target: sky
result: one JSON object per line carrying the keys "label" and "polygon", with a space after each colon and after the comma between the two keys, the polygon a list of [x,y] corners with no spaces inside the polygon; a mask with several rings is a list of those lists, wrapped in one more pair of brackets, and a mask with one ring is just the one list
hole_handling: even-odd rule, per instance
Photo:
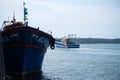
{"label": "sky", "polygon": [[4,20],[11,20],[13,16],[13,13],[15,13],[16,19],[19,21],[23,21],[23,1],[25,1],[28,13],[28,18],[29,26],[35,27],[35,28],[39,27],[39,29],[45,31],[45,32],[49,32],[52,31],[53,36],[56,37],[63,37],[68,35],[69,34],[76,34],[78,38],[120,38],[120,0],[3,0],[0,3],[0,19],[1,27]]}

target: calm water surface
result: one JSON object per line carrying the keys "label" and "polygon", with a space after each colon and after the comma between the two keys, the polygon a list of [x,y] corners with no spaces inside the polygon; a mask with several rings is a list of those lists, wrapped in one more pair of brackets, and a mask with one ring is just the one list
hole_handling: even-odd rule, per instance
{"label": "calm water surface", "polygon": [[48,50],[46,54],[44,59],[42,71],[43,71],[42,76],[40,75],[38,75],[42,77],[36,78],[35,77],[32,79],[31,77],[31,80],[116,80],[120,80],[120,44],[81,44],[80,48],[78,49],[62,49]]}

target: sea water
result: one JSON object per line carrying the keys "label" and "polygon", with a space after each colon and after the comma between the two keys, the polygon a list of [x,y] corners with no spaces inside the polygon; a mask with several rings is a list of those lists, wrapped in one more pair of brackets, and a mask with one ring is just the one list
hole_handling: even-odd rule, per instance
{"label": "sea water", "polygon": [[46,77],[50,80],[120,80],[120,44],[81,44],[79,49],[56,49],[52,51],[50,49],[46,54],[43,65],[43,72]]}
{"label": "sea water", "polygon": [[[52,50],[48,49],[47,53],[45,55],[42,68],[42,78],[40,74],[39,77],[36,78],[34,77],[28,79],[31,80],[29,79],[34,80],[120,80],[120,44],[82,44],[81,43],[80,48],[76,49],[69,49],[65,48],[63,49],[57,48],[54,50]],[[27,78],[23,80],[28,80]]]}

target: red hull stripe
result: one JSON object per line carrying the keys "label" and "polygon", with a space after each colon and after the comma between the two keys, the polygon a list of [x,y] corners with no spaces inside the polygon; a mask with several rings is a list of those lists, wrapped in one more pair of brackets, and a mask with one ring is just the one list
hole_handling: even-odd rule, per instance
{"label": "red hull stripe", "polygon": [[44,51],[46,51],[46,49],[39,46],[27,45],[8,45],[4,47],[7,48],[33,48],[38,49]]}

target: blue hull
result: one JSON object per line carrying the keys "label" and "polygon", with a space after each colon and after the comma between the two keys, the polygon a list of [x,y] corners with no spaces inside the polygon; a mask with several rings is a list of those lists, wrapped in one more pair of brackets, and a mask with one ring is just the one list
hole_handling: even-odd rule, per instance
{"label": "blue hull", "polygon": [[81,45],[73,44],[69,44],[65,45],[56,43],[56,48],[79,48],[80,46]]}
{"label": "blue hull", "polygon": [[80,46],[81,45],[74,44],[70,44],[66,46],[69,48],[79,48]]}
{"label": "blue hull", "polygon": [[54,38],[50,35],[48,34],[38,30],[39,29],[35,29],[30,27],[19,27],[21,28],[16,28],[9,30],[4,31],[2,32],[3,40],[4,54],[5,64],[6,72],[11,75],[25,75],[29,73],[40,71],[41,71],[43,61],[44,57],[45,54],[47,49],[50,46],[53,50],[55,41]]}
{"label": "blue hull", "polygon": [[4,54],[6,70],[8,74],[9,74],[24,75],[28,73],[39,71],[41,70],[44,57],[45,52],[42,51],[42,50],[24,47],[16,47],[14,48],[6,48],[5,50],[5,54]]}

